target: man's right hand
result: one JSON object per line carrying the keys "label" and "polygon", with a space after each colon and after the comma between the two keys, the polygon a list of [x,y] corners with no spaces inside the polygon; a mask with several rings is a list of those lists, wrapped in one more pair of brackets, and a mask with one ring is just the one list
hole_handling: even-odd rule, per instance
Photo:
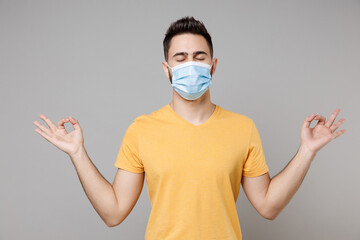
{"label": "man's right hand", "polygon": [[[119,225],[129,214],[135,205],[142,191],[145,174],[129,172],[122,169],[118,169],[113,184],[110,184],[101,174],[90,159],[84,147],[84,141],[82,131],[78,121],[71,116],[61,119],[56,126],[51,120],[42,114],[40,114],[40,118],[45,121],[49,128],[45,127],[36,121],[33,122],[38,128],[34,130],[57,147],[68,154],[73,162],[85,193],[96,211],[106,224],[107,226],[112,227]],[[74,130],[68,133],[63,125],[69,121],[73,125]]]}
{"label": "man's right hand", "polygon": [[[59,121],[57,125],[56,125],[48,118],[44,115],[40,113],[39,117],[46,122],[49,128],[44,126],[37,121],[32,122],[39,128],[33,129],[48,141],[54,145],[58,148],[66,153],[70,156],[76,155],[84,146],[84,140],[82,130],[78,121],[72,117],[64,118]],[[74,130],[68,133],[65,128],[64,124],[69,121],[74,126]]]}

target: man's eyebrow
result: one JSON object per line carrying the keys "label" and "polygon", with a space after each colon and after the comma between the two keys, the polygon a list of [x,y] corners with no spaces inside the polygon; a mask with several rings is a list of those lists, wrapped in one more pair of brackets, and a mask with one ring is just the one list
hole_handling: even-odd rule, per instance
{"label": "man's eyebrow", "polygon": [[207,55],[208,54],[204,51],[197,51],[192,54],[195,55],[203,54]]}
{"label": "man's eyebrow", "polygon": [[174,53],[173,57],[180,55],[188,55],[188,53],[186,52],[179,52],[175,54]]}
{"label": "man's eyebrow", "polygon": [[[197,55],[202,54],[209,55],[204,51],[197,51],[192,53],[194,54],[192,55]],[[174,53],[173,57],[181,55],[188,55],[188,53],[186,52],[179,52],[175,54]]]}

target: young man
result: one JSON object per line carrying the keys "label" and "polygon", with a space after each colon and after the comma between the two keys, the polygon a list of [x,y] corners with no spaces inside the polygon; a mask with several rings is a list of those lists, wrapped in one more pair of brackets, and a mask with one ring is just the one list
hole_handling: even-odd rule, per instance
{"label": "young man", "polygon": [[[85,192],[97,212],[109,227],[115,226],[123,222],[135,205],[141,193],[145,176],[152,209],[150,215],[145,236],[146,240],[171,239],[242,239],[241,230],[236,207],[236,203],[241,183],[248,199],[260,215],[272,221],[288,203],[301,184],[316,153],[331,140],[344,133],[345,129],[334,132],[346,119],[340,119],[336,124],[332,124],[341,109],[336,109],[327,122],[323,116],[313,114],[305,119],[301,131],[301,144],[297,153],[285,169],[271,179],[265,159],[259,134],[253,120],[246,116],[225,109],[211,102],[210,97],[210,87],[217,65],[217,59],[213,57],[213,48],[211,38],[203,23],[191,17],[185,17],[171,24],[163,41],[165,60],[162,64],[165,74],[169,79],[173,89],[173,100],[152,113],[139,116],[130,124],[125,133],[115,164],[118,169],[113,184],[106,181],[92,163],[84,148],[82,132],[78,121],[70,116],[59,121],[58,127],[43,115],[39,116],[50,126],[50,130],[36,121],[37,132],[69,155],[76,169]],[[69,121],[74,125],[74,132],[67,133],[63,124]],[[308,128],[313,119],[319,120],[315,128]]]}

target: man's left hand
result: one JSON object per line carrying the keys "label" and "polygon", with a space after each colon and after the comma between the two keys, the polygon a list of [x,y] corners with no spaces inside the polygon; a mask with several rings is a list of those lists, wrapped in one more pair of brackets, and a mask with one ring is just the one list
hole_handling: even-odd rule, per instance
{"label": "man's left hand", "polygon": [[[326,123],[326,119],[321,115],[317,115],[313,114],[305,119],[301,131],[301,146],[306,148],[309,151],[315,153],[319,151],[323,147],[331,141],[336,138],[345,133],[347,129],[338,130],[340,131],[335,132],[339,127],[345,120],[344,118],[340,119],[337,123],[333,124],[337,115],[340,111],[340,109],[336,109],[333,113],[329,118],[329,119]],[[314,120],[319,120],[314,128],[310,128],[311,122]]]}

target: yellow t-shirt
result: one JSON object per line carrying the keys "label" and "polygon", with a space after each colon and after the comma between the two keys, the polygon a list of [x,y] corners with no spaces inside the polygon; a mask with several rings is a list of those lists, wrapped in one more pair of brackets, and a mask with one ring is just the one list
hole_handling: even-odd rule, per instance
{"label": "yellow t-shirt", "polygon": [[253,120],[246,116],[226,110],[218,105],[208,120],[200,125],[195,125],[185,120],[179,115],[168,104],[149,114],[138,116],[129,126],[125,133],[116,161],[115,166],[131,172],[140,173],[145,171],[145,176],[149,198],[152,207],[147,226],[145,236],[145,240],[242,240],[242,235],[236,207],[242,176],[251,177],[262,175],[268,171],[259,134]]}

